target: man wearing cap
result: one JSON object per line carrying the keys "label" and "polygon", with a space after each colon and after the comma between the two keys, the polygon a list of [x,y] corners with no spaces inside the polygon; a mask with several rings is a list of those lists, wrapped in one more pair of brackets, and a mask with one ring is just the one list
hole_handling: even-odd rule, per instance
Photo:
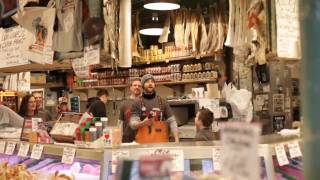
{"label": "man wearing cap", "polygon": [[169,105],[165,100],[156,94],[155,87],[155,82],[154,78],[151,74],[147,74],[142,77],[141,82],[143,90],[142,96],[136,99],[132,107],[133,111],[129,123],[132,128],[137,130],[137,133],[135,137],[135,141],[139,143],[150,143],[169,142],[169,128],[172,133],[174,137],[175,142],[179,142],[177,123]]}
{"label": "man wearing cap", "polygon": [[131,81],[129,88],[130,92],[130,97],[126,100],[122,102],[120,106],[120,110],[119,119],[122,124],[122,131],[123,133],[122,138],[122,142],[126,143],[133,142],[135,139],[135,130],[132,129],[129,125],[130,119],[132,112],[132,105],[134,104],[135,100],[141,96],[141,90],[142,92],[141,86],[141,82],[140,78],[137,78]]}

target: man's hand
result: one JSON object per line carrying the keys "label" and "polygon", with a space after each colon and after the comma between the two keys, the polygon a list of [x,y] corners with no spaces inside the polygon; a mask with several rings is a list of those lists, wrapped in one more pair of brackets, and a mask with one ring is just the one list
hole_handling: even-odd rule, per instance
{"label": "man's hand", "polygon": [[173,131],[173,135],[175,140],[175,142],[179,142],[179,140],[178,131]]}
{"label": "man's hand", "polygon": [[142,121],[141,122],[139,125],[140,127],[149,126],[152,124],[152,120],[148,118],[146,118]]}

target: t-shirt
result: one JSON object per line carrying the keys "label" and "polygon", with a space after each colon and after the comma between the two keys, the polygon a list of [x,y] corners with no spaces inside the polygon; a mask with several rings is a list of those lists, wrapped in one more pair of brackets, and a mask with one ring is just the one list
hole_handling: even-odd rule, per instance
{"label": "t-shirt", "polygon": [[88,112],[92,114],[95,117],[107,117],[106,105],[101,100],[97,100],[93,102],[90,106]]}
{"label": "t-shirt", "polygon": [[209,141],[218,140],[218,139],[212,130],[208,128],[202,128],[204,129],[200,129],[197,133],[195,137],[195,141]]}
{"label": "t-shirt", "polygon": [[122,123],[123,133],[122,138],[122,142],[131,142],[135,140],[136,131],[132,129],[129,125],[130,119],[132,112],[132,105],[133,105],[135,101],[132,99],[128,99],[124,101],[123,101],[120,106],[120,110],[119,119],[120,120],[124,123]]}

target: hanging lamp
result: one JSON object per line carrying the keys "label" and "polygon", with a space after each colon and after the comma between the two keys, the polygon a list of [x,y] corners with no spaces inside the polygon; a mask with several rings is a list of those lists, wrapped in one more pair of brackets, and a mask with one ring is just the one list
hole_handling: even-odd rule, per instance
{"label": "hanging lamp", "polygon": [[[139,33],[143,35],[154,36],[160,36],[162,34],[163,30],[163,26],[160,22],[158,13],[153,12],[152,14],[151,12],[151,21],[149,21],[145,23],[143,23],[140,27]],[[150,19],[150,17],[149,15],[145,15],[145,16],[149,16]]]}
{"label": "hanging lamp", "polygon": [[179,9],[180,7],[180,5],[177,0],[146,0],[146,2],[144,4],[144,8],[152,10],[156,10],[163,11]]}

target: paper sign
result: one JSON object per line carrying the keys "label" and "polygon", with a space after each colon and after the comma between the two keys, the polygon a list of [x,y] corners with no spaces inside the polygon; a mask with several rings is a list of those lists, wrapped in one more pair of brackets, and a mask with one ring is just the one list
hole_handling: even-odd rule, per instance
{"label": "paper sign", "polygon": [[5,151],[6,142],[4,141],[0,141],[0,154],[3,154]]}
{"label": "paper sign", "polygon": [[165,149],[154,149],[149,151],[148,154],[152,156],[153,155],[169,155],[172,159],[172,167],[171,169],[173,172],[184,171],[184,155],[183,150],[173,149],[175,150]]}
{"label": "paper sign", "polygon": [[299,0],[276,0],[276,13],[277,35],[277,53],[279,57],[294,58],[301,58],[301,51],[300,34],[299,7],[298,2],[299,4]]}
{"label": "paper sign", "polygon": [[221,117],[220,112],[219,103],[219,99],[200,99],[198,100],[199,106],[199,108],[203,108],[201,107],[207,108],[213,112],[214,116],[214,118],[216,118],[217,119]]}
{"label": "paper sign", "polygon": [[25,53],[28,49],[28,45],[32,42],[33,35],[31,33],[19,26],[16,26],[16,27],[5,29],[0,28],[0,38],[1,42],[0,47],[0,68],[16,66],[21,65],[30,64],[26,56],[25,58]]}
{"label": "paper sign", "polygon": [[252,180],[260,179],[260,162],[258,156],[258,145],[261,131],[261,127],[257,125],[237,122],[230,122],[223,125],[221,131],[221,137],[223,153],[221,156],[221,170],[222,176],[226,179]]}
{"label": "paper sign", "polygon": [[290,142],[288,143],[289,153],[291,158],[301,157],[302,155],[302,154],[299,143],[297,141],[295,142]]}
{"label": "paper sign", "polygon": [[100,62],[100,47],[85,47],[84,50],[84,59],[87,63],[88,61],[88,65],[92,65],[99,64]]}
{"label": "paper sign", "polygon": [[116,172],[116,168],[117,168],[118,161],[124,158],[129,158],[129,151],[124,151],[125,150],[121,151],[112,151],[112,173],[115,173]]}
{"label": "paper sign", "polygon": [[39,127],[38,128],[39,118],[32,118],[32,131],[38,131]]}
{"label": "paper sign", "polygon": [[65,147],[64,146],[62,160],[61,162],[67,164],[71,164],[73,163],[76,151],[76,149],[75,148]]}
{"label": "paper sign", "polygon": [[32,159],[40,159],[42,155],[43,149],[43,145],[39,144],[34,144],[36,145],[33,145],[31,156]]}
{"label": "paper sign", "polygon": [[214,171],[220,171],[221,169],[220,160],[221,162],[221,148],[219,147],[214,147],[212,150],[212,151],[213,167]]}
{"label": "paper sign", "polygon": [[90,76],[90,66],[89,66],[87,61],[82,58],[77,58],[72,60],[72,67],[77,77],[85,79],[88,79]]}
{"label": "paper sign", "polygon": [[16,143],[14,142],[8,142],[6,147],[5,154],[9,155],[13,155],[16,145]]}
{"label": "paper sign", "polygon": [[21,143],[20,146],[18,153],[18,156],[25,157],[27,157],[29,150],[30,145],[27,143]]}
{"label": "paper sign", "polygon": [[276,144],[275,146],[276,156],[280,166],[286,165],[289,164],[289,159],[288,161],[287,155],[285,151],[284,145],[282,144]]}

